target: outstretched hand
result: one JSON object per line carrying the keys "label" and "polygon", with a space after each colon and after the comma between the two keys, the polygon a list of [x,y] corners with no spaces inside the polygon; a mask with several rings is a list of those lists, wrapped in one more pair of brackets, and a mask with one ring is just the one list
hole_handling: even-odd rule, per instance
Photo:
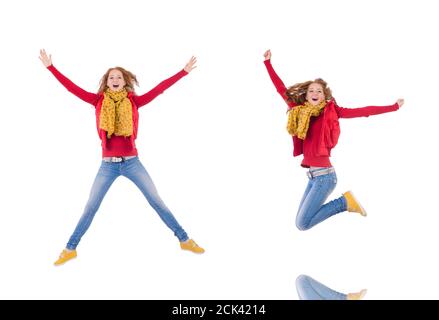
{"label": "outstretched hand", "polygon": [[399,106],[399,107],[403,107],[402,106],[404,103],[404,99],[399,99],[398,98],[397,103]]}
{"label": "outstretched hand", "polygon": [[46,51],[44,49],[40,49],[40,55],[39,59],[41,60],[43,64],[46,68],[51,65],[52,65],[52,60],[51,55],[47,55]]}
{"label": "outstretched hand", "polygon": [[266,60],[270,60],[271,58],[271,50],[267,50],[264,54],[265,61]]}
{"label": "outstretched hand", "polygon": [[192,56],[188,63],[185,65],[184,70],[188,73],[190,72],[198,66],[195,66],[196,61],[197,63],[196,57]]}

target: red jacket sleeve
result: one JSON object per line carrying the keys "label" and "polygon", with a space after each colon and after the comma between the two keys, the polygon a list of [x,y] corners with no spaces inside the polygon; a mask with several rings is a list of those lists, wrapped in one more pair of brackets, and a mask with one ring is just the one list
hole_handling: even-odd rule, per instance
{"label": "red jacket sleeve", "polygon": [[294,102],[286,100],[288,99],[286,93],[287,90],[283,82],[276,73],[271,63],[271,60],[265,60],[264,63],[267,69],[269,75],[277,91],[288,105],[291,108],[295,106]]}
{"label": "red jacket sleeve", "polygon": [[99,98],[98,94],[93,93],[89,92],[86,91],[75,84],[60,72],[52,65],[51,65],[47,67],[47,68],[55,77],[68,91],[72,93],[76,96],[84,101],[93,105],[95,107],[97,103]]}
{"label": "red jacket sleeve", "polygon": [[376,115],[384,113],[396,111],[399,109],[399,105],[396,102],[395,104],[387,106],[370,106],[359,108],[343,108],[336,105],[335,107],[339,118],[350,118],[363,117],[367,117],[371,115]]}
{"label": "red jacket sleeve", "polygon": [[138,108],[139,108],[145,105],[150,102],[163,92],[174,84],[183,77],[187,75],[188,73],[183,69],[173,76],[165,80],[160,83],[155,87],[148,92],[142,95],[138,96],[133,96],[133,99],[137,107]]}

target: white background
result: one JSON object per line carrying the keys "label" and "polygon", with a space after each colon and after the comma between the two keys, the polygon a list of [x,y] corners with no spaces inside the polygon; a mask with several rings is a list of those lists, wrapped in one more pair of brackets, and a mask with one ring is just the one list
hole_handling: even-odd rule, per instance
{"label": "white background", "polygon": [[[78,1],[73,2],[16,0],[3,4],[0,25],[2,40],[0,67],[1,108],[0,299],[298,299],[294,282],[299,273],[309,275],[332,288],[345,293],[368,288],[366,299],[438,299],[439,263],[437,255],[439,211],[436,205],[438,174],[438,50],[436,45],[439,23],[433,1],[216,1]],[[198,57],[198,68],[140,111],[140,127],[137,141],[140,157],[163,198],[190,236],[207,250],[203,256],[181,251],[175,238],[132,183],[120,177],[106,196],[90,229],[78,247],[78,258],[59,268],[52,266],[80,217],[102,156],[92,107],[67,92],[38,60],[40,47],[52,54],[54,66],[87,91],[97,92],[99,79],[109,67],[120,65],[136,73],[141,85],[136,91],[141,94],[180,70],[193,54]],[[301,157],[292,158],[292,142],[285,129],[286,107],[274,89],[263,64],[263,52],[270,47],[273,66],[287,85],[322,76],[329,83],[340,106],[392,105],[400,97],[407,101],[400,111],[373,117],[341,120],[341,137],[332,157],[340,181],[330,199],[351,188],[368,211],[368,218],[345,212],[301,233],[294,224],[297,207],[308,179],[300,165]]]}

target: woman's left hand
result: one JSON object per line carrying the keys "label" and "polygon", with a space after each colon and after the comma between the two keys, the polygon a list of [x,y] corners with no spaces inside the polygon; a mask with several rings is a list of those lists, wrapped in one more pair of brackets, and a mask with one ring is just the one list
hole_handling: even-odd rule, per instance
{"label": "woman's left hand", "polygon": [[403,107],[402,106],[404,103],[404,99],[399,99],[398,98],[397,103],[399,106],[399,107]]}
{"label": "woman's left hand", "polygon": [[190,72],[198,66],[195,66],[196,61],[197,63],[196,57],[192,56],[188,63],[185,65],[184,70],[188,73]]}

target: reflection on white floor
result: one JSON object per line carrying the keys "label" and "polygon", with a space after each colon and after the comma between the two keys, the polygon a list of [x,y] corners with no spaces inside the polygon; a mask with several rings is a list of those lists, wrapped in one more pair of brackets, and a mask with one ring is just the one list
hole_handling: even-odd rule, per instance
{"label": "reflection on white floor", "polygon": [[367,292],[367,290],[363,289],[357,292],[343,293],[336,291],[321,283],[309,276],[305,275],[299,275],[296,280],[296,289],[300,300],[359,300],[363,299]]}

